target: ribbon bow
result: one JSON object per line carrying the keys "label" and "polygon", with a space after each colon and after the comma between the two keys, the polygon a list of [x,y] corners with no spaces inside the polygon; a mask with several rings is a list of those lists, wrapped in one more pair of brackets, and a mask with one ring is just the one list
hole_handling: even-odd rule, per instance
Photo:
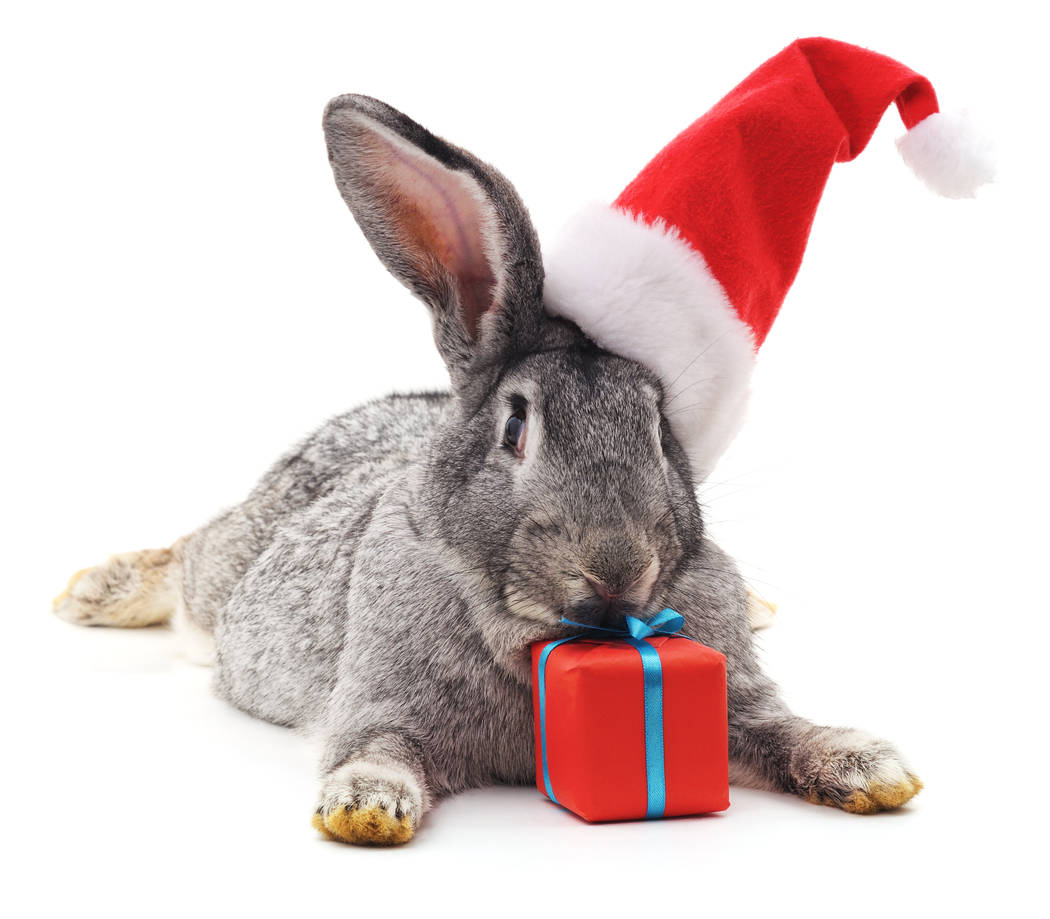
{"label": "ribbon bow", "polygon": [[676,635],[684,625],[684,618],[671,608],[666,608],[647,620],[628,615],[623,628],[613,628],[579,623],[564,617],[560,619],[562,623],[590,630],[608,632],[626,638],[630,637],[641,640],[653,635]]}

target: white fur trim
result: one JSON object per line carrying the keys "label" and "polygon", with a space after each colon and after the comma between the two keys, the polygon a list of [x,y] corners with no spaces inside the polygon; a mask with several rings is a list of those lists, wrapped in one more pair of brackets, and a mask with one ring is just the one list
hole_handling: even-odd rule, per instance
{"label": "white fur trim", "polygon": [[897,140],[897,147],[903,159],[920,179],[935,192],[949,198],[973,198],[977,188],[993,180],[995,171],[992,144],[978,132],[963,113],[934,113],[915,125],[902,137]]}
{"label": "white fur trim", "polygon": [[660,377],[665,387],[665,412],[678,439],[689,454],[697,481],[705,479],[743,422],[754,358],[754,343],[750,328],[741,320],[701,255],[680,237],[675,229],[658,222],[650,225],[612,207],[597,204],[584,210],[569,224],[561,239],[545,256],[546,276],[544,299],[549,313],[572,320],[601,347],[645,365]]}

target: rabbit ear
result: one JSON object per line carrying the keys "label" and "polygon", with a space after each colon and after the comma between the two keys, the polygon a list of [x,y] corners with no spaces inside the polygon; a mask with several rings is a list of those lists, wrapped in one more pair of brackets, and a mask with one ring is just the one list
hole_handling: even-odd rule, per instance
{"label": "rabbit ear", "polygon": [[540,325],[543,276],[539,246],[526,210],[505,178],[470,154],[443,141],[388,105],[366,96],[346,95],[332,99],[325,111],[324,126],[329,156],[338,188],[371,245],[388,270],[428,305],[434,315],[435,339],[456,385],[481,362],[502,360],[510,350],[526,347]]}

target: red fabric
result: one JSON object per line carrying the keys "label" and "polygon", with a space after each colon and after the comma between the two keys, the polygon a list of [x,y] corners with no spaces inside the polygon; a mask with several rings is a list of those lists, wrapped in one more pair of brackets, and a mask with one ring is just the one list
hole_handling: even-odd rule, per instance
{"label": "red fabric", "polygon": [[756,348],[761,345],[799,268],[817,206],[833,163],[851,160],[864,149],[887,107],[895,101],[908,129],[938,110],[935,93],[928,80],[892,59],[849,44],[823,38],[800,39],[761,66],[708,112],[667,145],[617,198],[614,205],[651,222],[659,217],[673,226],[702,254],[743,321],[753,328]]}
{"label": "red fabric", "polygon": [[[548,765],[552,786],[559,803],[590,822],[645,818],[647,800],[642,663],[638,650],[625,642],[582,639],[556,647],[547,658],[546,675]],[[706,813],[728,808],[728,730],[724,655],[692,640],[660,636],[647,639],[660,653],[663,682],[665,777],[665,816]],[[541,744],[537,668],[545,641],[532,644],[533,685],[538,788],[545,793]]]}

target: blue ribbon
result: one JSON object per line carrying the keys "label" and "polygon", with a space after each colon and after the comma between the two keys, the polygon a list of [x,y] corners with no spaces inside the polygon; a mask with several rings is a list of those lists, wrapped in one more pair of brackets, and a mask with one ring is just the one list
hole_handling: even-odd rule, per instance
{"label": "blue ribbon", "polygon": [[593,632],[610,633],[628,642],[640,653],[643,669],[643,701],[647,791],[646,819],[660,818],[665,810],[665,791],[662,669],[658,650],[643,639],[655,635],[676,635],[684,624],[683,618],[672,609],[666,608],[647,620],[627,615],[624,628],[620,629],[585,625],[562,617],[563,623],[586,629],[584,633],[549,642],[541,652],[537,668],[537,677],[540,714],[541,755],[545,792],[553,802],[560,804],[555,796],[549,775],[546,724],[546,664],[551,652],[559,645],[584,637],[594,637]]}

